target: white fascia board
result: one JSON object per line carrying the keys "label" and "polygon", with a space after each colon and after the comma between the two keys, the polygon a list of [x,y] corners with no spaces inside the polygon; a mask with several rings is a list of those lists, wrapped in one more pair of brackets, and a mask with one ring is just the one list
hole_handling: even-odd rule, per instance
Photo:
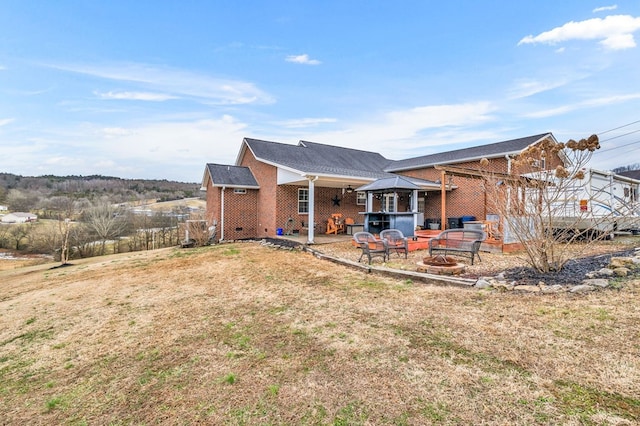
{"label": "white fascia board", "polygon": [[200,190],[202,191],[206,191],[207,183],[207,179],[210,179],[210,175],[208,166],[205,166],[205,172],[204,170],[202,181]]}

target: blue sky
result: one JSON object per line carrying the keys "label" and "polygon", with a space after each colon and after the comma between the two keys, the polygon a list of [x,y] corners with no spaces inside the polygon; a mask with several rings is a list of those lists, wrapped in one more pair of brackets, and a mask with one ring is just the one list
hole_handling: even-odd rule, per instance
{"label": "blue sky", "polygon": [[0,172],[33,175],[101,174],[129,178],[152,178],[199,182],[206,162],[234,164],[243,136],[293,144],[305,140],[379,152],[392,160],[495,142],[551,131],[561,141],[601,134],[602,150],[593,157],[592,168],[608,169],[640,162],[640,1],[610,2],[582,0],[490,1],[223,1],[169,0],[51,1],[3,0],[0,11]]}

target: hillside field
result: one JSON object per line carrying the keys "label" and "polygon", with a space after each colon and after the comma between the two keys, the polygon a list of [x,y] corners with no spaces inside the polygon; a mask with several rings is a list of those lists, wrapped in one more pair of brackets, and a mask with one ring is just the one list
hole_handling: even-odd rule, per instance
{"label": "hillside field", "polygon": [[405,281],[368,274],[321,260],[301,250],[288,251],[246,242],[191,249],[173,248],[77,260],[65,268],[49,263],[0,270],[0,424],[72,424],[361,425],[512,425],[553,424],[630,425],[640,423],[640,280],[625,281],[614,289],[582,294],[537,295],[493,292]]}

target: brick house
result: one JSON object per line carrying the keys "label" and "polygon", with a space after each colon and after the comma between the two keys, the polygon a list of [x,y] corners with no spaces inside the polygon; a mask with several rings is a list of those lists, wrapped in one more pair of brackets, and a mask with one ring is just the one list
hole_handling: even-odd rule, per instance
{"label": "brick house", "polygon": [[[484,158],[491,160],[489,167],[496,172],[510,174],[512,160],[526,148],[548,138],[556,142],[551,132],[522,138],[402,160],[390,160],[377,153],[305,141],[301,141],[296,145],[246,138],[242,142],[235,165],[206,164],[201,186],[207,197],[206,219],[209,224],[217,224],[217,239],[224,240],[276,236],[279,232],[306,232],[311,244],[315,235],[325,233],[328,219],[335,212],[361,223],[367,218],[366,211],[408,212],[412,217],[413,224],[426,227],[425,222],[434,218],[442,221],[442,182],[447,179],[445,202],[447,219],[466,216],[484,220],[488,214],[486,196],[478,179],[458,173],[446,172],[446,166],[452,166],[464,170],[484,170],[479,161]],[[418,188],[403,192],[394,191],[385,193],[365,192],[355,190],[368,184],[398,176],[410,182]],[[552,158],[545,167],[552,167],[561,160]],[[412,235],[413,226],[407,235]]]}

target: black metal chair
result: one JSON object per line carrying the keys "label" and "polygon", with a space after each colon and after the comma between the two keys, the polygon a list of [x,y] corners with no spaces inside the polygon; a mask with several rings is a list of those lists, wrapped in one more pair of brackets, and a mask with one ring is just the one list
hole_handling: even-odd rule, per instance
{"label": "black metal chair", "polygon": [[353,235],[354,241],[358,244],[362,251],[361,255],[358,261],[360,262],[363,256],[366,255],[368,259],[368,263],[371,264],[373,257],[382,257],[385,262],[388,258],[388,250],[387,241],[380,239],[376,239],[374,235],[365,231],[357,232]]}

